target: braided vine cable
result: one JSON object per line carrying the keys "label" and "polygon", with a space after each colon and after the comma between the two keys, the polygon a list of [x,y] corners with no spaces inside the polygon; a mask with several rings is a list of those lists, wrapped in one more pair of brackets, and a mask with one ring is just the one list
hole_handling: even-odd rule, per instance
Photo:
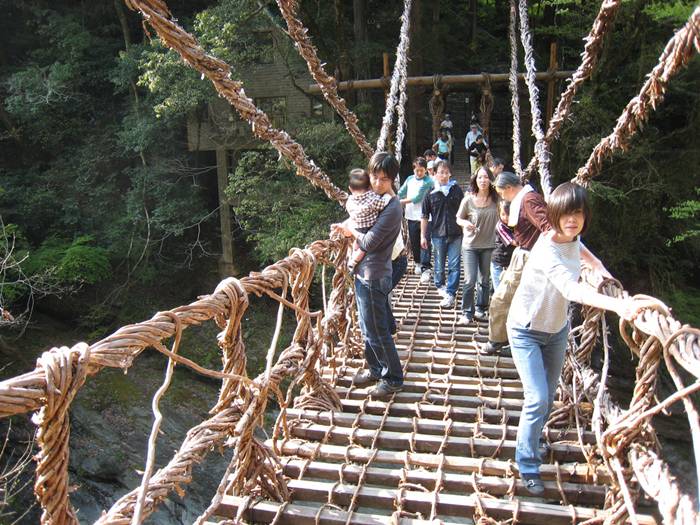
{"label": "braided vine cable", "polygon": [[552,190],[551,176],[549,170],[549,153],[544,142],[544,136],[541,113],[539,106],[539,90],[536,84],[536,67],[527,10],[527,0],[519,0],[520,35],[525,54],[524,60],[526,68],[526,82],[529,92],[532,118],[531,123],[532,132],[536,139],[535,150],[535,155],[539,160],[539,166],[540,180],[545,200],[547,199]]}
{"label": "braided vine cable", "polygon": [[[554,114],[551,119],[544,139],[547,149],[558,136],[563,123],[569,115],[574,98],[578,89],[591,75],[596,66],[603,48],[605,37],[611,28],[623,0],[603,0],[597,16],[587,37],[584,38],[585,44],[581,63],[571,78],[564,93],[562,94]],[[528,177],[533,174],[538,164],[538,159],[535,155],[530,161],[525,171]]]}
{"label": "braided vine cable", "polygon": [[520,112],[517,71],[518,63],[517,22],[517,11],[516,0],[510,0],[509,41],[510,39],[511,59],[509,78],[509,84],[511,95],[511,108],[513,120],[513,131],[512,135],[513,149],[513,165],[516,173],[522,177],[522,166],[520,156],[521,149],[520,134]]}
{"label": "braided vine cable", "polygon": [[313,185],[323,190],[329,198],[343,204],[347,199],[347,193],[336,186],[324,172],[309,159],[303,147],[291,138],[286,131],[274,128],[268,116],[254,104],[253,100],[246,95],[241,82],[231,79],[231,67],[223,61],[205,52],[197,40],[177,24],[165,2],[161,0],[125,0],[129,8],[141,12],[144,18],[158,34],[164,44],[178,53],[189,66],[195,69],[210,80],[219,94],[229,101],[243,119],[249,122],[253,134],[260,139],[268,142],[284,157],[291,161],[296,168],[297,174],[306,178]]}
{"label": "braided vine cable", "polygon": [[298,0],[276,0],[281,12],[287,24],[289,36],[294,40],[296,48],[306,62],[310,73],[319,86],[323,95],[327,101],[343,119],[346,128],[357,144],[362,153],[368,158],[372,157],[373,151],[365,136],[359,127],[357,116],[347,107],[346,102],[338,93],[336,79],[327,73],[318,57],[316,49],[308,35],[308,30],[297,17]]}
{"label": "braided vine cable", "polygon": [[390,90],[386,102],[386,107],[379,138],[377,142],[376,151],[384,151],[386,150],[393,118],[399,102],[399,92],[402,76],[406,77],[406,72],[408,57],[409,43],[410,13],[412,4],[411,0],[404,0],[404,10],[401,17],[402,23],[400,33],[400,38],[396,54],[396,59],[392,76]]}
{"label": "braided vine cable", "polygon": [[618,119],[614,129],[608,136],[604,137],[591,153],[585,165],[580,168],[572,182],[587,186],[591,179],[600,172],[604,159],[617,151],[626,151],[630,146],[630,140],[648,118],[650,113],[662,102],[670,79],[688,64],[694,53],[700,52],[700,7],[696,7],[684,26],[670,39],[660,57],[658,63],[648,76],[638,95],[631,99]]}

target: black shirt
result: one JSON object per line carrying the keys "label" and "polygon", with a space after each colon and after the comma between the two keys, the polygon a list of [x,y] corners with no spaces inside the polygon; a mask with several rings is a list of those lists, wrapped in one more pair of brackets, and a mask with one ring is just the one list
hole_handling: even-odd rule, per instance
{"label": "black shirt", "polygon": [[434,190],[424,198],[422,206],[422,217],[426,219],[432,216],[432,236],[447,237],[454,237],[462,235],[462,228],[456,222],[456,215],[464,195],[463,191],[458,184],[453,184],[450,189],[446,197],[441,190]]}
{"label": "black shirt", "polygon": [[492,262],[497,265],[503,268],[507,268],[509,266],[515,246],[511,245],[506,245],[501,236],[496,231],[495,238],[496,238],[495,242],[496,246],[492,254]]}

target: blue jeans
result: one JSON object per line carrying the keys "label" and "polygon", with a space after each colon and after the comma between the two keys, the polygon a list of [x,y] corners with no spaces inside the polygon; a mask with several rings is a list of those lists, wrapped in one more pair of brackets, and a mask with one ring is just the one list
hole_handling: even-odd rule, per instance
{"label": "blue jeans", "polygon": [[441,236],[433,236],[432,241],[434,252],[434,281],[437,288],[445,286],[445,264],[447,260],[447,279],[446,290],[450,295],[455,296],[459,285],[460,277],[461,251],[462,235],[453,237]]}
{"label": "blue jeans", "polygon": [[520,474],[538,474],[542,461],[539,451],[539,440],[551,409],[564,362],[569,328],[568,324],[557,333],[551,334],[508,325],[507,328],[512,356],[524,389],[524,401],[517,433],[515,458]]}
{"label": "blue jeans", "polygon": [[469,317],[473,317],[474,313],[474,289],[478,283],[476,306],[478,310],[487,311],[490,288],[490,270],[491,256],[493,248],[486,249],[462,249],[462,258],[465,275],[465,281],[463,289],[462,302],[462,312]]}
{"label": "blue jeans", "polygon": [[388,299],[388,295],[392,288],[392,278],[388,276],[380,279],[366,280],[360,277],[355,277],[355,290],[360,326],[365,342],[365,358],[373,375],[381,378],[393,386],[399,386],[403,384],[403,373],[400,360],[390,331],[391,311]]}
{"label": "blue jeans", "polygon": [[504,267],[492,262],[491,265],[491,276],[493,287],[494,293],[498,286],[501,280],[502,273],[507,269]]}
{"label": "blue jeans", "polygon": [[427,228],[426,236],[428,244],[428,248],[426,249],[421,248],[421,221],[407,220],[409,237],[413,259],[415,264],[420,264],[424,270],[431,268],[431,228],[432,224],[429,220]]}

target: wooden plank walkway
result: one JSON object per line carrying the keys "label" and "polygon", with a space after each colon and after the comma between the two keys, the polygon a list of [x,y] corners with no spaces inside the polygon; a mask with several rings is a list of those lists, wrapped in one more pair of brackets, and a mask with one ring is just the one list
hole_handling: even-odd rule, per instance
{"label": "wooden plank walkway", "polygon": [[[575,429],[553,429],[549,434],[551,448],[542,470],[546,490],[542,498],[530,498],[518,476],[513,456],[523,391],[511,358],[479,356],[474,344],[486,339],[486,323],[457,326],[460,309],[442,309],[433,284],[421,284],[411,268],[394,292],[394,309],[399,329],[397,344],[406,375],[405,389],[388,400],[369,400],[366,388],[357,388],[352,381],[353,375],[365,365],[363,359],[346,359],[323,372],[324,378],[332,382],[342,401],[342,410],[333,413],[294,409],[287,412],[293,438],[278,442],[284,473],[289,479],[290,501],[283,503],[225,495],[215,514],[220,518],[234,518],[242,504],[245,508],[243,518],[250,523],[305,524],[379,524],[400,523],[404,525],[473,523],[480,516],[523,524],[577,524],[601,515],[609,478],[605,469],[589,467],[580,446],[588,447],[596,440],[590,431],[583,432],[580,441]],[[658,523],[656,519],[642,510],[638,522],[643,525]],[[272,449],[272,439],[264,444]]]}

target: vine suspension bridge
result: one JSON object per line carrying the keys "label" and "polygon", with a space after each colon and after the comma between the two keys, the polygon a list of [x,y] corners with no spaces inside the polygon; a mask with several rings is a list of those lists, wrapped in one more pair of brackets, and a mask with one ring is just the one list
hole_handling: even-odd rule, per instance
{"label": "vine suspension bridge", "polygon": [[[122,329],[96,343],[53,348],[42,355],[34,371],[0,382],[0,415],[6,417],[32,412],[37,426],[36,491],[44,524],[76,524],[79,519],[69,500],[70,404],[85,381],[105,367],[128,369],[145,349],[154,348],[169,360],[164,379],[153,400],[154,417],[142,483],[104,512],[97,524],[139,524],[174,492],[183,495],[192,479],[192,468],[210,452],[228,449],[232,458],[210,505],[195,523],[389,524],[456,523],[501,524],[698,523],[697,497],[683,492],[660,455],[652,418],[677,402],[683,403],[692,433],[696,463],[700,465],[700,419],[691,395],[700,389],[700,330],[680,324],[663,305],[619,326],[621,337],[637,357],[635,389],[628,407],[618,406],[606,390],[609,356],[608,327],[601,311],[584,307],[581,324],[573,330],[555,407],[546,428],[547,460],[542,468],[545,490],[543,498],[528,498],[512,458],[523,391],[511,358],[480,356],[475,343],[487,340],[485,323],[457,326],[457,311],[440,307],[436,291],[413,275],[405,276],[394,292],[393,306],[398,324],[397,344],[406,379],[404,391],[377,401],[353,383],[354,374],[365,366],[346,260],[347,240],[318,240],[259,272],[222,281],[212,294]],[[510,0],[511,84],[514,123],[514,164],[524,180],[538,172],[545,195],[550,191],[549,149],[567,118],[578,87],[592,74],[622,0],[604,0],[586,41],[582,61],[569,82],[545,131],[541,120],[526,0]],[[270,120],[245,94],[242,83],[231,78],[229,65],[206,53],[195,39],[178,25],[163,0],[125,0],[171,49],[209,80],[251,126],[255,136],[272,144],[305,178],[341,204],[347,197],[286,132],[273,128]],[[613,131],[598,144],[573,181],[585,185],[596,175],[606,158],[629,147],[631,138],[663,98],[669,81],[700,49],[700,11],[698,7],[670,40],[637,96],[625,107]],[[191,429],[170,461],[156,470],[157,437],[163,417],[157,406],[170,385],[176,363],[222,382],[218,401],[202,422]],[[324,68],[298,15],[296,0],[277,0],[290,34],[329,104],[337,111],[362,152],[369,158],[374,151]],[[400,37],[377,152],[393,147],[399,157],[404,134],[411,0],[404,0]],[[279,302],[279,312],[264,371],[255,378],[247,377],[242,322],[251,297],[264,295]],[[179,355],[183,329],[213,321],[220,327],[221,370],[209,370]],[[518,31],[525,54],[525,79],[533,113],[534,156],[525,169],[520,163],[517,61]],[[584,268],[583,280],[609,296],[627,295],[619,280],[601,280]],[[277,349],[284,310],[296,316],[294,336],[287,348]],[[661,368],[670,374],[678,391],[659,401],[656,380]],[[268,440],[258,438],[264,415],[275,404],[280,413]],[[310,291],[315,278],[321,280],[322,310],[311,310]],[[591,368],[591,354],[597,345],[603,347],[604,365],[601,374]]]}

